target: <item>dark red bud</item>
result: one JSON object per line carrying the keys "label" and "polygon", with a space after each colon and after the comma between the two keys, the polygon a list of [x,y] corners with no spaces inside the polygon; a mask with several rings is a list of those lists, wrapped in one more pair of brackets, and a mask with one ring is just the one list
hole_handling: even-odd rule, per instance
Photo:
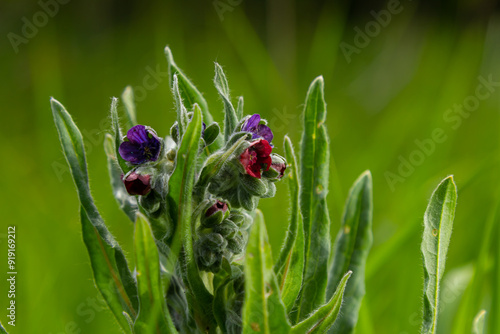
{"label": "dark red bud", "polygon": [[221,201],[217,201],[217,202],[207,209],[205,213],[205,216],[208,217],[212,215],[216,212],[218,211],[222,211],[222,213],[224,213],[228,210],[228,206],[227,203]]}
{"label": "dark red bud", "polygon": [[151,189],[150,180],[150,175],[146,174],[144,175],[131,172],[123,181],[127,191],[131,195],[145,195],[149,193]]}

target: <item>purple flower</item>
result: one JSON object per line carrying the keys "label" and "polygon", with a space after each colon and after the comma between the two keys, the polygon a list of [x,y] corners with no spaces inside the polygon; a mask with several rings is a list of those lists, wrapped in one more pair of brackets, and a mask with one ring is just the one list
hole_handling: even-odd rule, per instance
{"label": "purple flower", "polygon": [[248,118],[242,126],[241,130],[252,133],[252,139],[260,138],[265,139],[269,144],[273,138],[273,134],[271,130],[268,126],[264,124],[260,124],[261,118],[259,114],[254,114]]}
{"label": "purple flower", "polygon": [[123,181],[127,191],[131,195],[145,195],[149,193],[151,189],[150,180],[150,175],[144,174],[146,175],[139,174],[135,172],[131,172],[133,173],[128,174],[126,178]]}
{"label": "purple flower", "polygon": [[155,161],[157,160],[161,150],[161,141],[153,130],[143,125],[137,125],[128,130],[127,135],[128,140],[120,144],[119,151],[120,154],[123,159],[135,165],[141,164],[148,161]]}

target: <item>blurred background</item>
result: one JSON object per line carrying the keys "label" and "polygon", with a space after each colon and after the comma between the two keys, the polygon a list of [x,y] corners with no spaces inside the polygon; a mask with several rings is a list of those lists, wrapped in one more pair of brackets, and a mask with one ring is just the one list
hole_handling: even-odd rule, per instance
{"label": "blurred background", "polygon": [[[278,152],[283,153],[281,142],[286,133],[298,145],[301,133],[301,115],[307,87],[317,75],[324,75],[328,112],[327,123],[331,141],[330,206],[333,239],[339,226],[345,199],[352,182],[366,169],[371,169],[374,183],[374,244],[367,266],[367,289],[360,315],[357,333],[415,333],[419,331],[423,277],[420,250],[423,215],[431,192],[441,179],[453,173],[460,193],[442,293],[440,333],[469,333],[473,315],[485,307],[490,328],[499,328],[499,218],[496,212],[499,201],[500,22],[499,7],[494,1],[373,1],[368,5],[360,1],[237,0],[140,2],[136,1],[2,0],[0,7],[1,46],[0,50],[1,88],[1,192],[0,269],[0,321],[7,324],[6,243],[7,224],[17,226],[17,327],[6,326],[11,333],[119,333],[111,313],[105,309],[93,282],[89,260],[81,236],[76,192],[59,144],[49,104],[51,95],[63,103],[76,121],[85,138],[92,190],[98,206],[110,229],[131,257],[133,226],[115,204],[111,193],[102,142],[108,127],[109,98],[120,95],[127,84],[135,88],[139,123],[153,126],[159,134],[166,134],[175,118],[163,49],[169,44],[177,63],[206,96],[213,116],[222,121],[222,104],[213,85],[214,60],[224,66],[234,98],[244,95],[246,114],[261,113],[272,127]],[[279,250],[287,223],[288,194],[285,184],[279,184],[276,198],[261,201],[274,252]]]}

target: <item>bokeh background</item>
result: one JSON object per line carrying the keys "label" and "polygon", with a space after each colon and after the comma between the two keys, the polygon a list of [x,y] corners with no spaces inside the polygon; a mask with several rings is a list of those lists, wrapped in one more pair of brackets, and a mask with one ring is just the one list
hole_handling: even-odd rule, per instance
{"label": "bokeh background", "polygon": [[[301,133],[301,114],[308,85],[317,75],[324,75],[328,110],[327,124],[331,140],[331,163],[329,205],[332,221],[332,237],[337,233],[348,188],[360,173],[370,168],[374,183],[374,244],[367,266],[367,291],[360,314],[358,333],[418,333],[420,320],[423,279],[420,250],[423,214],[432,190],[443,177],[453,173],[460,192],[455,223],[447,263],[446,281],[442,290],[441,333],[470,333],[471,318],[482,308],[487,309],[490,333],[499,328],[499,219],[496,211],[499,202],[500,18],[495,1],[373,1],[368,4],[358,1],[227,0],[205,1],[52,1],[2,0],[0,7],[1,131],[0,228],[0,320],[6,325],[6,239],[7,225],[17,226],[17,327],[6,326],[13,333],[119,333],[111,313],[105,309],[94,285],[87,252],[81,239],[77,197],[59,144],[49,104],[51,95],[63,103],[73,116],[85,136],[93,195],[110,229],[131,257],[133,226],[115,204],[111,192],[101,140],[107,130],[110,97],[119,96],[127,84],[135,87],[139,123],[151,125],[161,134],[166,134],[175,117],[163,49],[169,44],[177,63],[203,92],[216,119],[222,120],[222,105],[213,86],[214,60],[224,66],[234,98],[244,95],[246,113],[261,113],[273,128],[278,152],[284,134],[288,134],[298,145]],[[285,185],[280,184],[276,198],[261,201],[275,254],[279,249],[287,223],[288,193]],[[439,142],[432,139],[435,130],[441,133]]]}

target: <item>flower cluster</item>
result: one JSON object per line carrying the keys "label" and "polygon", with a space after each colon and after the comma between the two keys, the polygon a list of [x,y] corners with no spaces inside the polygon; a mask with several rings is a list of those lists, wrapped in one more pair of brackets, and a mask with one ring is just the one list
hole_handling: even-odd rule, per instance
{"label": "flower cluster", "polygon": [[[273,133],[258,113],[242,119],[225,146],[208,157],[207,161],[214,157],[221,157],[238,138],[246,138],[226,160],[222,161],[222,166],[216,174],[211,176],[206,185],[197,190],[197,197],[201,196],[210,203],[201,216],[196,231],[194,248],[199,269],[204,271],[219,272],[224,258],[231,260],[234,255],[239,254],[244,250],[247,237],[247,230],[253,219],[248,213],[255,209],[260,198],[273,197],[276,190],[274,183],[283,177],[286,167],[285,159],[274,153],[272,143]],[[182,138],[179,137],[179,126],[176,122],[171,129],[171,137],[162,140],[152,128],[142,125],[136,125],[129,129],[118,150],[121,157],[131,169],[122,177],[123,185],[130,196],[139,196],[138,203],[150,219],[162,219],[166,222],[173,220],[167,214],[165,194],[168,193],[168,180],[175,168],[176,149]],[[221,131],[216,123],[207,126],[203,123],[202,139],[203,143],[200,148],[206,147],[215,141]],[[170,235],[166,231],[174,228],[165,228],[163,237]],[[192,113],[188,113],[188,121],[192,120]]]}
{"label": "flower cluster", "polygon": [[252,219],[247,214],[234,210],[229,210],[228,204],[217,199],[214,204],[208,207],[205,212],[200,221],[200,225],[197,232],[198,238],[194,248],[197,255],[198,266],[202,270],[210,271],[215,273],[219,271],[222,264],[223,257],[230,259],[236,254],[240,254],[243,250],[246,239],[246,230]]}

